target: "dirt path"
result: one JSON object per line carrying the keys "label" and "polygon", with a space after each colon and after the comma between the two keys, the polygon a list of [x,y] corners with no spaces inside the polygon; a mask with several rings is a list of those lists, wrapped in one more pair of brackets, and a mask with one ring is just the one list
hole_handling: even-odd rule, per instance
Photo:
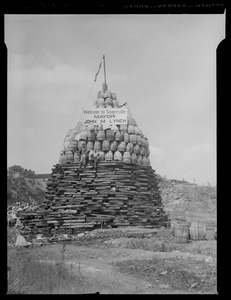
{"label": "dirt path", "polygon": [[[196,294],[199,292],[192,290],[185,290],[173,289],[170,285],[150,283],[150,281],[138,278],[129,274],[121,273],[113,264],[117,262],[138,259],[138,260],[151,259],[156,257],[163,258],[178,258],[187,260],[189,258],[201,261],[212,257],[206,255],[187,253],[183,253],[179,251],[167,252],[155,252],[136,249],[114,248],[105,247],[100,246],[96,247],[87,247],[83,246],[67,245],[65,252],[65,263],[76,276],[80,274],[88,279],[91,284],[91,289],[88,293],[113,294]],[[43,251],[47,256],[45,262],[51,261],[51,257],[59,256],[60,245],[54,245],[46,249],[49,251]],[[214,259],[210,262],[214,264]]]}

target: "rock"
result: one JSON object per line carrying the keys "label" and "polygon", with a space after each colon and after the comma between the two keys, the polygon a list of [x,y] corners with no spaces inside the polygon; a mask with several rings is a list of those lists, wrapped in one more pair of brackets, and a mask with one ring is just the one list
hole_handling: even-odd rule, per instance
{"label": "rock", "polygon": [[160,273],[160,275],[166,275],[167,273],[167,271],[163,271],[165,272]]}
{"label": "rock", "polygon": [[24,237],[23,236],[19,234],[17,237],[16,241],[15,246],[28,246],[28,244]]}
{"label": "rock", "polygon": [[82,233],[80,233],[76,235],[78,236],[76,237],[82,237],[86,234]]}
{"label": "rock", "polygon": [[36,239],[43,239],[43,234],[38,234],[36,237]]}
{"label": "rock", "polygon": [[166,289],[170,288],[170,286],[166,284],[159,284],[160,289],[161,288]]}
{"label": "rock", "polygon": [[199,283],[195,282],[191,285],[190,289],[195,288],[198,284]]}
{"label": "rock", "polygon": [[213,262],[213,258],[210,256],[206,258],[205,257],[205,261],[209,263]]}

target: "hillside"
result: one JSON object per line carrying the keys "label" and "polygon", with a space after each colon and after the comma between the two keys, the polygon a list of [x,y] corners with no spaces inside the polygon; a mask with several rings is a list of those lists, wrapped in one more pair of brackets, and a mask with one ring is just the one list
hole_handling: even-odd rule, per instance
{"label": "hillside", "polygon": [[162,198],[165,210],[169,211],[173,211],[195,213],[199,213],[216,214],[216,188],[211,186],[203,186],[195,184],[191,184],[187,182],[169,181],[163,181],[159,183],[159,188]]}
{"label": "hillside", "polygon": [[40,203],[44,200],[45,196],[46,183],[41,183],[40,181],[36,179],[24,178],[12,178],[8,177],[7,180],[7,205],[11,205],[18,201],[21,202],[29,203],[33,202]]}
{"label": "hillside", "polygon": [[[158,185],[165,209],[166,211],[179,212],[199,213],[216,214],[216,188],[209,186],[202,186],[185,182],[175,181],[161,181]],[[32,202],[41,203],[45,198],[46,184],[36,179],[22,178],[7,178],[7,197],[8,205],[11,205],[18,201],[28,203]]]}

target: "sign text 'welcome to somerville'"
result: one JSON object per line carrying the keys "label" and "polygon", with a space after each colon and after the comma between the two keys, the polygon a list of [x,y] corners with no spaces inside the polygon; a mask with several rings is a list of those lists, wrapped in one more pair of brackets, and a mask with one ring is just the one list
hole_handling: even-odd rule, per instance
{"label": "sign text 'welcome to somerville'", "polygon": [[108,108],[110,109],[104,108],[100,108],[96,109],[89,109],[83,110],[83,122],[85,125],[89,124],[98,125],[101,123],[106,123],[118,125],[121,124],[127,124],[127,108]]}

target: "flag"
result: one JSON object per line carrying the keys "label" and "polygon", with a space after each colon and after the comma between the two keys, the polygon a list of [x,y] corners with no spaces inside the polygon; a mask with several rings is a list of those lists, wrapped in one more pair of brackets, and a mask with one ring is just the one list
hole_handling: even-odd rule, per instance
{"label": "flag", "polygon": [[97,77],[99,73],[101,67],[102,61],[102,59],[99,66],[99,67],[95,76],[95,80],[94,81],[98,80],[97,79]]}

